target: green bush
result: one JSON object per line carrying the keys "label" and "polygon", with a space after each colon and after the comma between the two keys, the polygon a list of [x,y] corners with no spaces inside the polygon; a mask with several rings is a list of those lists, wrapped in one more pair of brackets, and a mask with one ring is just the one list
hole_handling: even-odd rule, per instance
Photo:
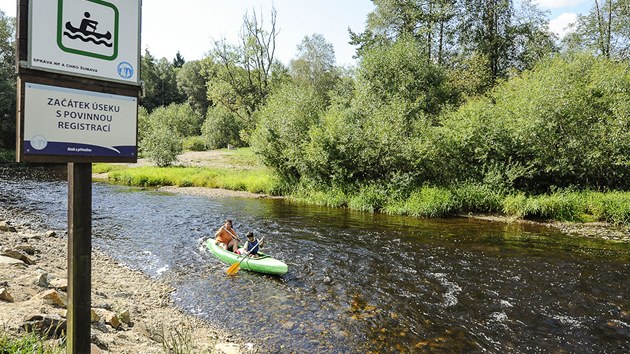
{"label": "green bush", "polygon": [[210,149],[227,148],[228,144],[235,146],[242,146],[245,144],[241,141],[240,132],[243,127],[242,120],[235,113],[231,112],[222,106],[217,106],[209,108],[204,122],[202,128],[202,135],[206,145]]}
{"label": "green bush", "polygon": [[252,149],[259,155],[264,163],[275,170],[280,177],[288,181],[297,180],[304,172],[308,168],[305,159],[304,149],[308,142],[309,130],[319,122],[319,117],[324,108],[322,99],[311,86],[298,86],[288,83],[283,85],[270,95],[266,104],[259,113],[260,120],[256,129],[252,135],[251,142]]}
{"label": "green bush", "polygon": [[0,148],[0,163],[4,163],[15,162],[16,158],[14,150],[8,150]]}
{"label": "green bush", "polygon": [[626,65],[587,55],[558,57],[541,62],[535,68],[496,87],[488,96],[471,100],[454,112],[446,114],[431,143],[437,153],[436,162],[446,162],[442,170],[452,180],[473,180],[508,190],[513,189],[534,193],[549,192],[556,188],[594,188],[605,186],[612,188],[627,188],[630,177],[630,76]]}
{"label": "green bush", "polygon": [[183,152],[181,137],[178,133],[173,131],[168,126],[162,125],[157,126],[152,126],[150,132],[143,140],[140,146],[145,156],[155,162],[158,166],[162,167],[170,165],[176,160],[178,155]]}
{"label": "green bush", "polygon": [[158,107],[149,115],[149,125],[153,127],[158,126],[167,126],[175,133],[183,137],[195,136],[200,134],[201,116],[197,113],[187,104],[172,104],[167,107]]}
{"label": "green bush", "polygon": [[204,151],[208,150],[205,139],[201,136],[192,136],[184,139],[183,144],[183,149],[189,151]]}

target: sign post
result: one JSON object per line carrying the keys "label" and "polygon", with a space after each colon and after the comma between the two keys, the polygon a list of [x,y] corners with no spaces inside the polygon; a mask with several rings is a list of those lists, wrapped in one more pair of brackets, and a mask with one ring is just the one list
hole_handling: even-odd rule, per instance
{"label": "sign post", "polygon": [[67,339],[66,343],[67,353],[77,354],[82,353],[90,353],[91,323],[91,228],[92,196],[91,179],[92,167],[90,163],[68,163],[68,270],[68,300],[67,323]]}
{"label": "sign post", "polygon": [[16,158],[18,162],[68,163],[68,278],[67,353],[77,354],[90,353],[91,323],[91,290],[92,162],[124,162],[133,163],[137,161],[137,117],[139,86],[141,0],[18,0],[17,27],[17,69],[18,77]]}

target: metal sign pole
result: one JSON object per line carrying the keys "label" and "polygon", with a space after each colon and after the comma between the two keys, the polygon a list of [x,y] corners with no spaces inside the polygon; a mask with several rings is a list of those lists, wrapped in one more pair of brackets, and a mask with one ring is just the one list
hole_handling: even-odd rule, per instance
{"label": "metal sign pole", "polygon": [[67,354],[79,354],[90,353],[91,325],[91,255],[92,191],[92,163],[68,163],[68,302],[67,325]]}

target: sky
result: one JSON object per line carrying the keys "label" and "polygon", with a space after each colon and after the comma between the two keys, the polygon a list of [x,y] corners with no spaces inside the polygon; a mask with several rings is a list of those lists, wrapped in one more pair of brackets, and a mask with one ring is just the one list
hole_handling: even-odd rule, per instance
{"label": "sky", "polygon": [[[142,0],[142,50],[148,49],[157,58],[165,57],[170,60],[179,51],[186,61],[202,59],[212,47],[213,41],[225,38],[229,43],[237,43],[245,12],[252,14],[255,10],[265,29],[270,29],[271,8],[275,7],[277,14],[276,28],[279,32],[277,38],[276,57],[285,64],[296,57],[297,47],[305,36],[310,36],[316,33],[324,36],[328,42],[333,44],[338,65],[354,65],[355,48],[349,42],[348,28],[355,32],[363,32],[368,13],[375,8],[370,0],[240,0],[234,1],[218,0]],[[542,9],[550,12],[550,29],[561,37],[565,34],[567,25],[575,21],[578,14],[588,12],[594,0],[531,0]],[[10,16],[16,16],[16,0],[0,0],[0,9]]]}

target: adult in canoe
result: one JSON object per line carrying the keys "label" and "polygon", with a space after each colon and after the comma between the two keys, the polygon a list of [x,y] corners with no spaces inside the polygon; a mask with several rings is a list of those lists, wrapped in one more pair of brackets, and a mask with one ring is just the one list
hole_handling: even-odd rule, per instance
{"label": "adult in canoe", "polygon": [[224,249],[236,253],[238,250],[238,243],[239,239],[233,227],[232,219],[227,219],[221,227],[215,234],[216,240],[216,244],[220,246]]}

